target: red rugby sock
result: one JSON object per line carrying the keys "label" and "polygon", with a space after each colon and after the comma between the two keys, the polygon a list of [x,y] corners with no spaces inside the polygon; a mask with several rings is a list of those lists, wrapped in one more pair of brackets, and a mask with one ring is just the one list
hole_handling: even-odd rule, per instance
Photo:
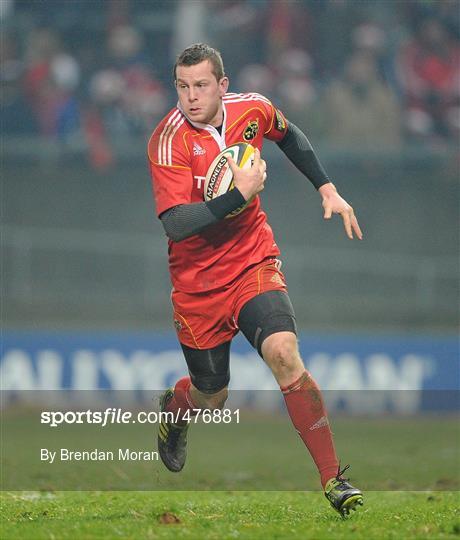
{"label": "red rugby sock", "polygon": [[188,416],[194,416],[197,414],[192,410],[198,408],[193,402],[190,393],[191,380],[190,377],[183,377],[177,381],[174,390],[174,396],[168,403],[166,407],[166,412],[171,412],[176,416],[179,412],[179,418],[175,425],[186,425],[189,421],[182,419],[186,411],[190,411]]}
{"label": "red rugby sock", "polygon": [[319,471],[323,488],[329,479],[336,476],[339,463],[336,455],[332,436],[325,408],[319,387],[309,373],[305,371],[301,377],[288,386],[281,388],[292,423],[308,449]]}

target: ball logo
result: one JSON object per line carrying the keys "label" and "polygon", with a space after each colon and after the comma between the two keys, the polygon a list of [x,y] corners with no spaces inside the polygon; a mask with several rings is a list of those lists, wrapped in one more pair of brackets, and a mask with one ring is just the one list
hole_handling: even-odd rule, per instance
{"label": "ball logo", "polygon": [[[254,153],[254,148],[250,143],[241,142],[224,149],[214,158],[213,162],[209,165],[204,184],[203,197],[205,201],[211,200],[223,194],[228,192],[234,188],[233,174],[227,158],[232,157],[236,165],[242,169],[249,169],[252,165]],[[226,219],[236,216],[244,210],[252,200],[246,202],[240,207],[226,215]]]}
{"label": "ball logo", "polygon": [[250,120],[248,124],[244,131],[243,136],[243,137],[245,141],[249,141],[253,140],[256,136],[259,130],[259,125],[258,120]]}
{"label": "ball logo", "polygon": [[226,173],[230,168],[227,161],[227,154],[234,159],[236,159],[236,154],[233,150],[229,150],[226,155],[222,156],[217,164],[209,181],[206,192],[209,200],[213,198],[213,194],[218,192],[220,185]]}
{"label": "ball logo", "polygon": [[209,182],[207,189],[207,195],[210,200],[214,192],[218,192],[219,187],[224,175],[228,169],[227,163],[227,159],[224,155],[219,161],[216,166],[215,170],[214,170]]}

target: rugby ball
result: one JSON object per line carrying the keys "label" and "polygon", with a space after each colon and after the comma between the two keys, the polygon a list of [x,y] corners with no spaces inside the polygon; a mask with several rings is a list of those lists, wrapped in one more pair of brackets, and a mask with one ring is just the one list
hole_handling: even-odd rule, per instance
{"label": "rugby ball", "polygon": [[[208,169],[204,184],[204,200],[209,201],[229,191],[234,188],[232,171],[228,163],[227,157],[230,156],[237,165],[243,169],[248,169],[253,165],[255,148],[250,144],[241,142],[230,146],[221,151],[213,161]],[[226,218],[234,217],[242,212],[248,205],[252,199],[226,216]]]}

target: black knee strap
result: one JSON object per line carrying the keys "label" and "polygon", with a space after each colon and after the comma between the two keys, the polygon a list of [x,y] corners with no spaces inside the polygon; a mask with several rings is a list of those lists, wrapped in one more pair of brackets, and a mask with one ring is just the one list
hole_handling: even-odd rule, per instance
{"label": "black knee strap", "polygon": [[239,327],[247,339],[262,357],[261,348],[263,341],[269,336],[275,333],[283,331],[289,331],[297,334],[297,331],[294,311],[289,296],[285,291],[269,291],[256,296],[247,302],[240,311],[238,322]]}
{"label": "black knee strap", "polygon": [[207,394],[214,394],[228,386],[230,378],[229,362],[230,342],[228,342],[211,349],[194,349],[182,344],[181,345],[187,364],[192,383],[200,392]]}

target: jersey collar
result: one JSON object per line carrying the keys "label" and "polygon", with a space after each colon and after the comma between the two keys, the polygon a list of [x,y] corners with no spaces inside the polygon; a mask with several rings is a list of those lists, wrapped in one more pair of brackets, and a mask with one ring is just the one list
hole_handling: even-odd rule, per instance
{"label": "jersey collar", "polygon": [[192,121],[185,113],[178,102],[177,107],[182,113],[186,118],[191,125],[195,128],[208,131],[214,139],[218,145],[220,150],[224,150],[226,147],[225,135],[226,127],[226,121],[227,117],[225,105],[222,101],[223,117],[223,121],[221,130],[222,136],[215,127],[208,124],[205,124]]}

